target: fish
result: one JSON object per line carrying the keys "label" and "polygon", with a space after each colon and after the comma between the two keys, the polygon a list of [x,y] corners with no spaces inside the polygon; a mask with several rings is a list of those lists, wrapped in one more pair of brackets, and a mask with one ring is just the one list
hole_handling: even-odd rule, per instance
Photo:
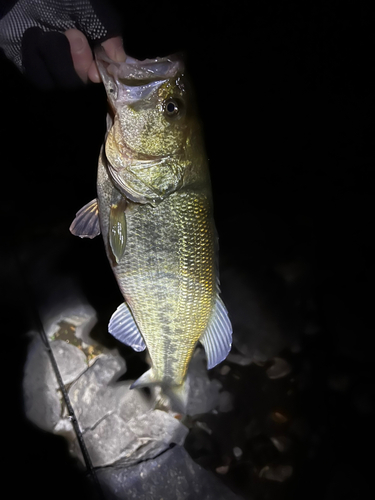
{"label": "fish", "polygon": [[232,346],[232,328],[227,310],[220,296],[218,261],[218,239],[214,221],[210,175],[201,126],[193,93],[182,57],[175,55],[140,61],[129,56],[121,63],[113,62],[101,48],[96,48],[95,57],[108,99],[107,131],[99,157],[97,179],[97,197],[79,210],[69,229],[74,235],[89,238],[102,234],[107,256],[124,299],[109,321],[108,330],[115,338],[139,352],[147,348],[151,366],[130,388],[159,386],[171,405],[183,412],[187,409],[188,394],[187,371],[198,342],[203,345],[207,360],[207,368],[211,369],[226,358]]}

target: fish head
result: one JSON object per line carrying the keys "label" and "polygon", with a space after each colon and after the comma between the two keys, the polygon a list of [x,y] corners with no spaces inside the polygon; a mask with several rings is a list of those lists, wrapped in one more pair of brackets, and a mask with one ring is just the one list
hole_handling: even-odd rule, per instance
{"label": "fish head", "polygon": [[196,122],[194,118],[188,83],[185,76],[184,66],[181,58],[174,56],[139,61],[127,56],[125,62],[117,63],[109,59],[102,48],[96,52],[96,60],[106,91],[110,107],[105,151],[108,162],[108,170],[116,186],[131,200],[139,202],[160,201],[181,186],[188,159],[187,149]]}

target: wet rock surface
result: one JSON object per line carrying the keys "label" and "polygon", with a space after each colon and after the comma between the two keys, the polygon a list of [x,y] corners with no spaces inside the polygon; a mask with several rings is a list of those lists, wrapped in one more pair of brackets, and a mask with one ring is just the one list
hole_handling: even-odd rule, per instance
{"label": "wet rock surface", "polygon": [[241,498],[223,485],[214,475],[195,463],[183,447],[176,446],[152,460],[127,468],[114,467],[98,470],[97,475],[109,500],[119,500],[125,498],[132,500],[147,500],[151,499],[176,500],[184,499],[197,500],[241,500]]}

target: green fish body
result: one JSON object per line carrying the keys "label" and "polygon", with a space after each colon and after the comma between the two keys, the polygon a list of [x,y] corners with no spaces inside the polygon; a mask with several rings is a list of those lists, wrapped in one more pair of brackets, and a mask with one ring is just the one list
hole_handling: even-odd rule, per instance
{"label": "green fish body", "polygon": [[101,231],[104,241],[107,255],[125,300],[113,315],[109,324],[109,332],[139,352],[147,347],[152,368],[133,384],[134,388],[156,384],[181,408],[186,407],[186,391],[184,387],[188,366],[198,341],[202,343],[207,354],[208,368],[212,368],[226,357],[231,347],[232,328],[224,305],[219,296],[219,282],[217,264],[217,240],[214,223],[209,172],[199,126],[181,61],[172,57],[141,61],[129,58],[123,63],[114,63],[100,50],[96,55],[98,66],[106,89],[110,107],[105,145],[100,154],[97,185],[98,198],[81,209],[71,227],[72,233],[84,237],[93,237]]}

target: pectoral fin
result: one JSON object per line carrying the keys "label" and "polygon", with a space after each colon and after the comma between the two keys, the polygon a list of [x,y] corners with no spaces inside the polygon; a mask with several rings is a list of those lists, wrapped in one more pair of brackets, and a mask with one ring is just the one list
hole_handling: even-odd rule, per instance
{"label": "pectoral fin", "polygon": [[70,232],[74,235],[83,238],[93,238],[100,234],[99,214],[98,205],[98,200],[94,199],[79,210],[76,214],[76,216],[69,228]]}
{"label": "pectoral fin", "polygon": [[131,347],[138,352],[143,351],[146,347],[146,346],[129,308],[126,303],[122,303],[111,317],[108,327],[108,331],[119,341]]}
{"label": "pectoral fin", "polygon": [[110,209],[109,224],[109,241],[112,252],[118,264],[124,254],[126,245],[126,222],[125,211],[127,204],[125,197],[121,197],[118,202],[112,204]]}
{"label": "pectoral fin", "polygon": [[225,306],[218,295],[216,301],[210,322],[206,330],[201,337],[200,341],[204,347],[207,358],[207,368],[211,369],[225,359],[230,351],[232,343],[232,326]]}

